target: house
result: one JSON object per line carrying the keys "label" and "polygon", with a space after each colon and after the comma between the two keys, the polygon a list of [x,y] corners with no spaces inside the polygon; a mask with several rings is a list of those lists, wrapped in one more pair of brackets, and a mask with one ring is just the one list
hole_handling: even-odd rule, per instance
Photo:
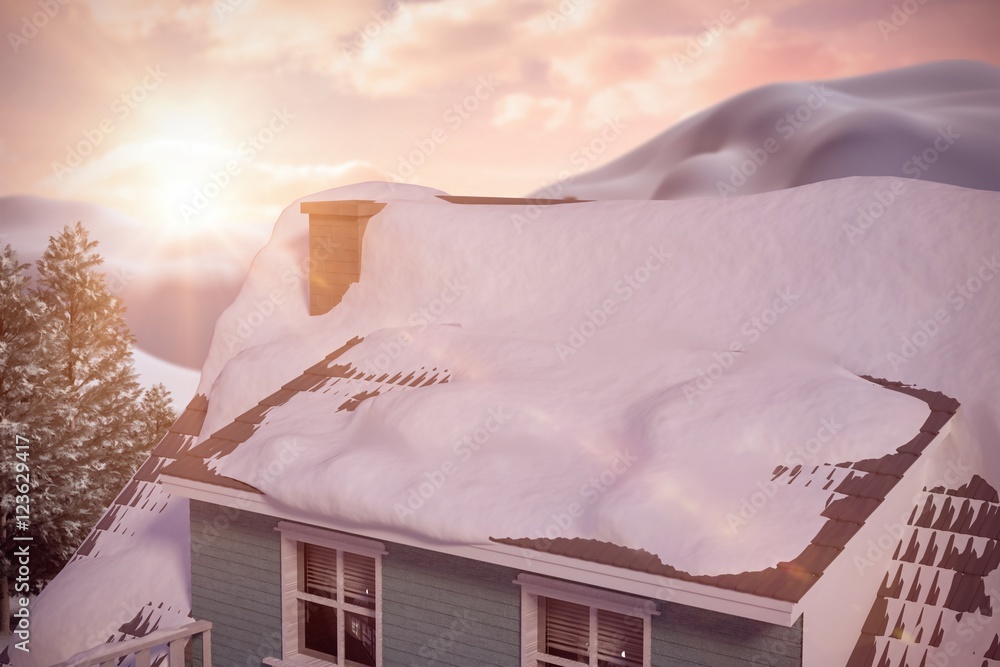
{"label": "house", "polygon": [[[924,331],[933,277],[967,265],[953,231],[928,219],[921,244],[948,258],[916,278],[907,254],[916,211],[933,211],[943,199],[963,229],[962,249],[990,246],[989,194],[922,182],[869,232],[869,246],[833,252],[840,215],[886,184],[878,179],[846,179],[726,202],[563,202],[449,197],[420,188],[364,184],[301,205],[310,238],[299,239],[300,209],[283,214],[270,246],[258,256],[244,291],[220,322],[205,373],[208,392],[193,399],[88,542],[88,558],[125,530],[122,517],[148,510],[189,511],[191,618],[211,625],[210,641],[199,640],[215,665],[851,665],[993,665],[1000,659],[1000,627],[992,613],[1000,562],[1000,501],[990,467],[966,456],[991,433],[978,400],[956,401],[987,394],[993,374],[962,371],[960,384],[937,372],[973,346],[971,325]],[[115,642],[176,626],[161,594],[116,628]],[[871,286],[873,276],[927,298],[859,301],[844,276]],[[292,258],[308,247],[307,295],[292,304],[286,296],[299,288]],[[802,349],[793,333],[805,332],[834,352],[837,362]],[[979,306],[961,312],[989,318],[991,293],[979,284]],[[919,329],[898,349],[892,322]],[[764,219],[770,224],[766,244],[746,254]],[[990,359],[993,338],[975,347]],[[886,350],[907,360],[897,368]]]}
{"label": "house", "polygon": [[[430,365],[367,369],[358,360],[372,357],[361,335],[337,343],[327,355],[163,468],[160,480],[170,493],[191,499],[192,616],[212,621],[215,664],[324,665],[619,665],[635,667],[665,664],[882,665],[902,647],[902,664],[927,664],[953,650],[941,641],[960,630],[951,613],[990,616],[991,604],[984,578],[1000,564],[1000,550],[992,551],[1000,534],[997,491],[979,476],[931,480],[927,470],[960,404],[944,394],[871,377],[863,378],[880,392],[895,392],[922,404],[925,419],[897,442],[881,443],[884,455],[848,461],[823,460],[791,466],[778,463],[749,500],[749,513],[779,487],[822,487],[826,497],[820,528],[787,559],[767,568],[708,575],[686,572],[647,550],[600,540],[561,536],[581,510],[572,506],[551,516],[558,529],[548,534],[494,534],[487,543],[463,544],[353,522],[335,513],[307,512],[270,497],[251,484],[220,473],[214,462],[235,454],[268,421],[293,430],[308,394],[307,410],[351,413],[376,396],[426,391],[450,382],[449,368]],[[385,205],[371,200],[302,203],[310,219],[310,312],[315,317],[331,310],[360,275],[361,248],[368,220]],[[183,434],[199,433],[207,404],[199,397],[180,417],[176,440],[166,439],[154,454],[177,455]],[[415,487],[410,504],[395,503],[397,513],[415,512],[452,473],[444,466]],[[457,206],[544,206],[561,202],[446,198]],[[295,457],[295,448],[286,448],[259,477],[282,474],[282,456]],[[992,644],[982,664],[999,655],[996,636],[978,639]],[[628,462],[616,459],[608,469],[609,476],[623,472]],[[738,510],[730,521],[752,518]]]}

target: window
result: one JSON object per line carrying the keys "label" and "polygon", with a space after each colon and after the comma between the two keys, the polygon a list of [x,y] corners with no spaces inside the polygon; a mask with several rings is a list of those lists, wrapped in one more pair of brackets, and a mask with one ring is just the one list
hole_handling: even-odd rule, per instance
{"label": "window", "polygon": [[282,558],[283,662],[307,665],[337,665],[341,667],[381,667],[381,557],[385,552],[382,544],[360,538],[280,521]]}
{"label": "window", "polygon": [[650,667],[650,617],[657,613],[655,603],[647,600],[522,573],[515,582],[522,586],[522,667]]}

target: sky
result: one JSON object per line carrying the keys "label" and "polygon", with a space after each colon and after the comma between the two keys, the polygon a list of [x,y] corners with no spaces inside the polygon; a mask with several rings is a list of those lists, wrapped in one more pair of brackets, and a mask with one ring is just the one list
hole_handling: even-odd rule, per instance
{"label": "sky", "polygon": [[[453,194],[520,196],[571,173],[599,166],[648,140],[683,118],[740,92],[766,83],[837,78],[948,58],[976,59],[1000,66],[1000,2],[979,0],[561,0],[344,0],[7,0],[1,4],[0,195],[29,194],[108,205],[151,226],[181,233],[234,226],[268,228],[282,208],[305,194],[364,180],[396,180],[439,188]],[[600,153],[584,150],[601,133],[614,137]]]}

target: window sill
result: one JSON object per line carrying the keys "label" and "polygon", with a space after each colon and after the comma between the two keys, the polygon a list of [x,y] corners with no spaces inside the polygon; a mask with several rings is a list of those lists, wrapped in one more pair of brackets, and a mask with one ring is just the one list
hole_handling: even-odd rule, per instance
{"label": "window sill", "polygon": [[[296,655],[285,659],[270,657],[263,658],[262,663],[270,667],[337,667],[337,663],[328,661],[323,659],[300,655]],[[345,663],[347,667],[364,667],[361,663],[357,663],[348,659]]]}
{"label": "window sill", "polygon": [[263,664],[272,667],[336,667],[336,663],[321,659],[301,655],[297,655],[286,659],[282,659],[269,657],[263,659]]}

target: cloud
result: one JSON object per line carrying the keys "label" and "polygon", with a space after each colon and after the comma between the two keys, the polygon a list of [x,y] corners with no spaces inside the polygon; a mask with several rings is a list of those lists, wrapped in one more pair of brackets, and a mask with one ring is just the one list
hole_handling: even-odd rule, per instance
{"label": "cloud", "polygon": [[319,189],[326,189],[366,181],[391,181],[391,174],[366,161],[360,160],[351,160],[340,164],[261,164],[259,169],[280,184],[313,182],[320,185]]}
{"label": "cloud", "polygon": [[82,0],[79,4],[80,8],[87,12],[91,21],[100,29],[121,39],[141,39],[147,36],[154,30],[170,24],[192,27],[205,23],[212,6],[211,2],[198,4],[187,0],[159,0],[153,3],[146,0]]}
{"label": "cloud", "polygon": [[514,93],[505,96],[497,103],[492,123],[499,127],[519,123],[529,119],[541,123],[544,130],[549,131],[556,129],[564,124],[572,111],[573,105],[572,100],[553,97],[536,98],[524,93]]}
{"label": "cloud", "polygon": [[[1000,19],[1000,3],[983,0],[954,0],[946,4],[927,3],[886,38],[876,23],[891,16],[892,4],[850,0],[548,0],[351,0],[347,3],[304,0],[74,0],[15,57],[0,60],[0,75],[7,89],[5,142],[0,148],[0,179],[6,191],[82,197],[122,207],[137,217],[177,217],[177,200],[191,195],[249,133],[257,130],[272,108],[287,105],[296,116],[294,126],[229,185],[204,213],[220,219],[256,215],[307,193],[352,180],[382,179],[438,127],[448,127],[448,137],[420,169],[420,181],[455,192],[520,194],[540,185],[597,128],[618,115],[629,130],[601,160],[609,160],[693,113],[753,87],[780,81],[809,81],[855,75],[942,58],[974,58],[1000,65],[993,28]],[[144,67],[161,63],[170,76],[122,122],[63,184],[52,181],[52,160],[61,160],[109,113],[109,104],[142,81]],[[478,99],[476,116],[463,114],[461,130],[455,132],[444,115],[469,99],[482,77],[499,81],[496,94]],[[0,19],[17,30],[27,1],[0,5]],[[202,124],[203,133],[185,126]]]}

